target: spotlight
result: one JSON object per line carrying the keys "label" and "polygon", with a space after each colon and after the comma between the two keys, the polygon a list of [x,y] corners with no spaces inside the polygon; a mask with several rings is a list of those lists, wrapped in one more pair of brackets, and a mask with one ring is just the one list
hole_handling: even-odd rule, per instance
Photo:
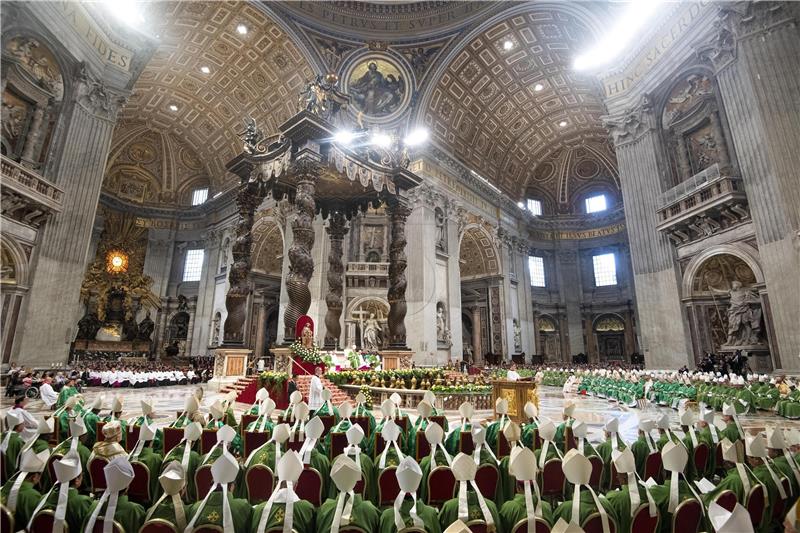
{"label": "spotlight", "polygon": [[408,146],[417,146],[424,143],[428,139],[429,135],[428,130],[424,128],[416,128],[407,135],[404,140],[404,144]]}
{"label": "spotlight", "polygon": [[523,201],[522,203],[521,201],[517,203],[517,205],[520,209],[524,209],[525,207],[523,203]]}
{"label": "spotlight", "polygon": [[376,146],[383,148],[387,148],[391,143],[391,137],[385,133],[377,132],[372,135],[370,139],[370,143]]}
{"label": "spotlight", "polygon": [[239,24],[238,26],[237,24],[236,30],[239,34],[244,35],[248,33],[248,27],[243,24]]}
{"label": "spotlight", "polygon": [[567,126],[567,121],[561,120],[563,121],[559,122],[559,126],[562,127],[563,127]]}
{"label": "spotlight", "polygon": [[348,145],[352,142],[355,137],[355,133],[349,130],[342,130],[337,132],[334,136],[334,142],[344,145]]}
{"label": "spotlight", "polygon": [[209,74],[210,72],[210,68],[206,66],[202,66],[200,69],[203,74]]}
{"label": "spotlight", "polygon": [[176,112],[177,110],[178,112],[178,106],[174,104],[170,104],[169,107],[170,111]]}
{"label": "spotlight", "polygon": [[511,50],[512,49],[514,45],[512,41],[508,40],[505,40],[503,44],[503,49],[507,51]]}
{"label": "spotlight", "polygon": [[538,92],[542,91],[544,87],[541,83],[537,83],[534,87],[534,91]]}
{"label": "spotlight", "polygon": [[105,0],[105,7],[111,12],[113,16],[131,26],[137,26],[145,21],[141,8],[141,2],[130,0],[115,0],[113,1]]}

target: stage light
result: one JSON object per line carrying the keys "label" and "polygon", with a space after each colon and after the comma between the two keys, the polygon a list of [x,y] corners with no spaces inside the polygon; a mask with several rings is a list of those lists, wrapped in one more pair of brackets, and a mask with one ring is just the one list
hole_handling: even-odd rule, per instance
{"label": "stage light", "polygon": [[248,33],[248,27],[243,24],[239,24],[236,29],[239,34],[244,35]]}
{"label": "stage light", "polygon": [[178,110],[178,106],[174,104],[170,104],[169,107],[170,111],[177,112]]}
{"label": "stage light", "polygon": [[352,142],[355,137],[355,133],[349,130],[342,130],[337,132],[334,136],[334,142],[344,145],[348,145]]}
{"label": "stage light", "polygon": [[543,90],[544,86],[540,83],[536,83],[538,84],[535,84],[534,89],[535,92],[539,92]]}
{"label": "stage light", "polygon": [[563,120],[559,122],[559,126],[562,127],[568,126],[567,125],[567,121]]}
{"label": "stage light", "polygon": [[525,207],[524,203],[520,201],[520,202],[517,203],[517,205],[520,209],[524,209]]}
{"label": "stage light", "polygon": [[202,73],[207,74],[211,73],[210,72],[210,68],[206,66],[202,66],[200,69]]}
{"label": "stage light", "polygon": [[583,70],[596,68],[605,65],[620,55],[636,36],[648,21],[662,6],[665,0],[636,0],[629,3],[618,20],[601,39],[592,45],[591,49],[581,54],[574,60],[573,67],[577,70]]}
{"label": "stage light", "polygon": [[503,44],[503,49],[507,51],[511,50],[512,49],[514,45],[512,41],[508,40],[505,40]]}
{"label": "stage light", "polygon": [[410,147],[417,146],[424,143],[429,138],[429,131],[425,128],[417,128],[413,130],[405,137],[404,142],[405,145]]}
{"label": "stage light", "polygon": [[371,144],[382,148],[388,148],[391,143],[391,137],[385,133],[377,132],[372,134],[370,141]]}

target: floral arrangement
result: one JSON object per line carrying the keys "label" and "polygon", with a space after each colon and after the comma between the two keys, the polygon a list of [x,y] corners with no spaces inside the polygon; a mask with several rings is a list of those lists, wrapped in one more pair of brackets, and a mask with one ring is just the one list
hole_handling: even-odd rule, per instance
{"label": "floral arrangement", "polygon": [[404,369],[379,371],[365,370],[355,370],[327,373],[325,377],[337,385],[358,384],[394,383],[397,385],[402,384],[403,388],[410,388],[415,384],[419,387],[426,379],[432,386],[438,379],[440,383],[445,377],[445,373],[439,368],[431,369]]}
{"label": "floral arrangement", "polygon": [[[325,354],[319,351],[317,347],[313,345],[311,348],[307,348],[299,341],[297,340],[290,345],[290,351],[293,357],[298,358],[308,363],[317,365],[322,364],[327,364],[325,358]],[[330,361],[330,357],[328,354],[328,361]]]}
{"label": "floral arrangement", "polygon": [[464,384],[466,385],[444,386],[432,386],[431,391],[437,394],[491,394],[492,387],[488,385]]}
{"label": "floral arrangement", "polygon": [[264,371],[259,374],[260,385],[265,387],[272,394],[281,394],[285,383],[288,379],[288,374],[284,372]]}
{"label": "floral arrangement", "polygon": [[373,406],[373,401],[370,386],[364,385],[360,387],[360,392],[364,394],[365,398],[364,407],[369,410],[372,410]]}

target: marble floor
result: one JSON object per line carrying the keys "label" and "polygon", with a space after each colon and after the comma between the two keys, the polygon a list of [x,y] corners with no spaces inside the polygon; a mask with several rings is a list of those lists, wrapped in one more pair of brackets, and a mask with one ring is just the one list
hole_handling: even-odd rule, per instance
{"label": "marble floor", "polygon": [[[560,422],[562,408],[567,401],[576,401],[575,418],[586,422],[589,427],[589,441],[598,442],[603,439],[603,426],[610,417],[618,417],[621,434],[627,442],[637,438],[639,416],[656,417],[667,411],[676,427],[678,423],[676,410],[667,407],[649,406],[645,409],[630,408],[599,398],[563,394],[560,388],[550,387],[539,387],[541,415]],[[114,395],[119,393],[123,402],[123,419],[140,415],[140,400],[145,398],[152,401],[155,409],[154,418],[158,428],[167,425],[184,406],[185,399],[197,386],[178,386],[138,389],[120,389],[90,388],[84,389],[84,396],[89,403],[99,394],[103,394],[105,405],[109,405]],[[744,415],[739,418],[745,430],[762,430],[766,427],[779,424],[787,428],[792,427],[800,429],[800,421],[788,420],[766,412],[760,412],[756,415]],[[207,408],[220,395],[214,386],[203,384],[202,411],[207,412]],[[28,410],[35,415],[43,415],[49,413],[40,399],[29,402]],[[492,418],[491,410],[478,410],[475,416],[480,420],[488,420]],[[237,402],[234,409],[237,418],[250,406]],[[447,411],[446,415],[451,422],[457,422],[459,417],[458,411]],[[4,398],[2,404],[4,409],[9,407],[9,399]],[[410,407],[406,409],[414,418],[416,409]],[[376,417],[380,417],[380,412],[375,410]]]}

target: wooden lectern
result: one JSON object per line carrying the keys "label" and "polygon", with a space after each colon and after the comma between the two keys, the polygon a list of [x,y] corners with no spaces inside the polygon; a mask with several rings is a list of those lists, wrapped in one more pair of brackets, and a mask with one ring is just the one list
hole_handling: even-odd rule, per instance
{"label": "wooden lectern", "polygon": [[[508,404],[508,417],[512,420],[520,424],[527,422],[527,418],[524,411],[524,407],[527,402],[533,402],[539,408],[539,399],[535,381],[524,381],[496,380],[492,382],[492,405],[494,406],[498,398],[503,398],[507,400]],[[499,419],[499,415],[495,410],[494,415],[495,419]]]}

